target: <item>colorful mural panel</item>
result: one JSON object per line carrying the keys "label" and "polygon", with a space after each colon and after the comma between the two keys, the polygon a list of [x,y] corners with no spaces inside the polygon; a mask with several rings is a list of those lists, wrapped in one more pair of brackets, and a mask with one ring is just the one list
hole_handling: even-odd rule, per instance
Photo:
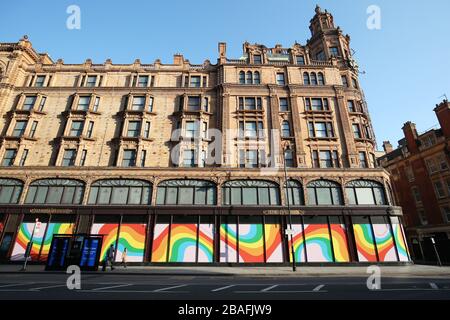
{"label": "colorful mural panel", "polygon": [[237,224],[221,224],[220,229],[220,262],[233,263],[237,262]]}
{"label": "colorful mural panel", "polygon": [[398,223],[393,223],[392,225],[394,236],[395,241],[400,262],[406,262],[410,261],[408,248],[405,241],[403,229],[402,225]]}
{"label": "colorful mural panel", "polygon": [[92,234],[97,235],[104,235],[100,257],[100,261],[103,261],[105,259],[108,248],[112,245],[116,246],[117,237],[118,231],[118,227],[119,225],[115,223],[95,223],[92,227],[91,232]]}
{"label": "colorful mural panel", "polygon": [[335,258],[335,262],[349,262],[350,260],[348,245],[346,233],[346,229],[344,224],[330,224],[332,239],[334,254]]}
{"label": "colorful mural panel", "polygon": [[376,256],[374,239],[373,238],[371,224],[353,224],[354,234],[357,248],[358,260],[361,262],[377,262],[377,258]]}
{"label": "colorful mural panel", "polygon": [[146,224],[121,224],[120,228],[118,244],[116,256],[116,261],[121,262],[123,253],[125,248],[127,249],[126,260],[128,262],[143,262],[144,258],[145,243],[146,237]]}
{"label": "colorful mural panel", "polygon": [[[292,224],[293,234],[293,238],[295,257],[295,262],[298,263],[302,263],[306,262],[305,242],[304,241],[303,227],[302,224]],[[289,236],[289,251],[290,261],[292,262],[291,236]]]}
{"label": "colorful mural panel", "polygon": [[169,262],[196,262],[197,235],[197,224],[172,224],[171,229],[170,241],[169,256]]}
{"label": "colorful mural panel", "polygon": [[263,224],[240,224],[239,227],[239,263],[264,263],[264,254],[263,231]]}
{"label": "colorful mural panel", "polygon": [[306,242],[307,262],[333,262],[333,256],[328,228],[328,224],[304,224],[304,230]]}
{"label": "colorful mural panel", "polygon": [[278,263],[283,262],[283,253],[281,229],[281,224],[265,224],[265,236],[266,258],[268,263]]}
{"label": "colorful mural panel", "polygon": [[377,246],[378,256],[380,262],[393,262],[397,261],[397,256],[389,224],[373,224],[373,228],[375,237],[375,242]]}
{"label": "colorful mural panel", "polygon": [[[26,256],[24,256],[28,243],[30,242],[32,233],[35,225],[34,221],[29,223],[21,223],[11,257],[11,260],[16,261],[24,261]],[[44,237],[47,225],[47,223],[41,223],[39,230],[35,231],[33,238],[33,244],[30,255],[32,261],[37,261],[41,247]]]}
{"label": "colorful mural panel", "polygon": [[156,224],[154,228],[153,244],[152,249],[151,262],[167,262],[168,243],[169,233],[169,224],[165,223],[166,224]]}
{"label": "colorful mural panel", "polygon": [[198,262],[209,263],[213,262],[214,242],[214,224],[199,224],[199,230],[198,253]]}

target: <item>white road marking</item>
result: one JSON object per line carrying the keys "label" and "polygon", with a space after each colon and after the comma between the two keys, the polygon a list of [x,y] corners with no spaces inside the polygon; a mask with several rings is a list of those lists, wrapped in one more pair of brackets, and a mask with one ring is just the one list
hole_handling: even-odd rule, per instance
{"label": "white road marking", "polygon": [[314,292],[318,292],[319,291],[324,287],[326,286],[324,284],[320,284],[322,285],[319,285],[313,289]]}
{"label": "white road marking", "polygon": [[429,283],[432,289],[438,290],[439,288],[436,284],[436,283],[431,282]]}
{"label": "white road marking", "polygon": [[116,285],[107,287],[103,287],[92,289],[92,291],[98,291],[110,289],[129,286],[133,285],[131,284],[118,284],[120,285]]}
{"label": "white road marking", "polygon": [[211,292],[216,292],[228,289],[229,288],[236,286],[234,285],[230,285],[222,287],[215,289],[211,290]]}
{"label": "white road marking", "polygon": [[43,289],[47,289],[61,287],[67,287],[67,285],[65,284],[60,285],[62,284],[59,285],[47,286],[44,287],[32,288],[27,291],[38,291]]}
{"label": "white road marking", "polygon": [[187,284],[182,284],[184,285],[179,285],[175,286],[167,287],[159,289],[153,290],[153,292],[166,292],[166,290],[175,289],[175,288],[179,288],[187,286]]}
{"label": "white road marking", "polygon": [[263,292],[267,292],[274,288],[278,286],[277,284],[275,285],[273,285],[259,291]]}
{"label": "white road marking", "polygon": [[15,286],[30,285],[35,283],[33,282],[29,282],[31,283],[25,283],[13,284],[1,285],[0,288],[3,288]]}
{"label": "white road marking", "polygon": [[272,293],[309,293],[320,293],[329,292],[327,291],[316,291],[306,290],[304,291],[234,291],[234,293],[263,293],[263,294],[267,293],[271,294]]}

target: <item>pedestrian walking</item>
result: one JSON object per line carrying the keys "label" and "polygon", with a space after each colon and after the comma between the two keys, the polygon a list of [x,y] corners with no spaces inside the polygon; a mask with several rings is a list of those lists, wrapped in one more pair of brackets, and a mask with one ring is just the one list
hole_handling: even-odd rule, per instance
{"label": "pedestrian walking", "polygon": [[127,248],[124,248],[122,255],[122,264],[126,270],[127,266]]}
{"label": "pedestrian walking", "polygon": [[106,253],[105,257],[103,261],[103,266],[102,271],[106,271],[108,264],[110,265],[112,271],[113,269],[114,271],[114,265],[113,267],[114,259],[114,246],[115,245],[111,244]]}

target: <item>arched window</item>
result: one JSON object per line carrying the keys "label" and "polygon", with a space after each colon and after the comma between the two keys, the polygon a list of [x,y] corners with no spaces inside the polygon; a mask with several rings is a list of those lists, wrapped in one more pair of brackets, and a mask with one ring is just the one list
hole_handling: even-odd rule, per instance
{"label": "arched window", "polygon": [[253,77],[252,72],[248,71],[247,73],[246,84],[253,84]]}
{"label": "arched window", "polygon": [[158,186],[157,193],[156,204],[161,205],[216,205],[216,185],[212,182],[200,180],[168,180],[161,182]]}
{"label": "arched window", "polygon": [[287,122],[286,120],[282,122],[281,131],[282,129],[282,137],[290,137],[291,135],[290,125],[288,121]]}
{"label": "arched window", "polygon": [[13,179],[9,179],[3,178],[4,179],[0,179],[0,203],[3,204],[17,204],[19,201],[23,188],[23,184],[21,181]]}
{"label": "arched window", "polygon": [[260,73],[257,71],[255,71],[254,74],[254,84],[260,84]]}
{"label": "arched window", "polygon": [[308,73],[306,71],[303,75],[304,81],[304,85],[309,85],[311,84],[310,79],[310,77]]}
{"label": "arched window", "polygon": [[234,180],[226,182],[223,186],[223,201],[224,205],[280,205],[280,193],[279,187],[276,183],[258,180]]}
{"label": "arched window", "polygon": [[83,182],[77,180],[67,179],[43,179],[35,181],[30,184],[26,198],[24,203],[31,204],[80,204],[82,203],[85,187]]}
{"label": "arched window", "polygon": [[301,183],[297,181],[293,180],[289,180],[287,183],[287,189],[286,200],[290,205],[299,206],[304,205],[304,198],[303,189]]}
{"label": "arched window", "polygon": [[318,84],[323,86],[324,84],[325,86],[325,81],[323,73],[318,73]]}
{"label": "arched window", "polygon": [[311,85],[317,85],[317,77],[316,73],[312,72],[314,73],[311,73]]}
{"label": "arched window", "polygon": [[341,186],[337,183],[332,181],[324,180],[318,180],[310,182],[307,186],[308,198],[308,205],[343,205],[343,199],[341,190]]}
{"label": "arched window", "polygon": [[350,204],[355,205],[387,205],[387,201],[383,185],[379,183],[374,181],[364,180],[356,180],[349,182],[346,186],[346,193]]}
{"label": "arched window", "polygon": [[244,71],[240,71],[239,74],[239,83],[241,84],[245,84],[245,73]]}
{"label": "arched window", "polygon": [[93,183],[91,187],[88,203],[97,205],[108,204],[117,205],[121,204],[134,205],[142,205],[151,203],[151,194],[152,186],[150,182],[140,180],[122,179],[109,179],[107,180],[100,180]]}

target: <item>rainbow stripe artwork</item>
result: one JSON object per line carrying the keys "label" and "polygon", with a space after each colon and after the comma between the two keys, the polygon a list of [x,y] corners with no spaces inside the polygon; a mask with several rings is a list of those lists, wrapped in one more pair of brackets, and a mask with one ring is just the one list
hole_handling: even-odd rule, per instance
{"label": "rainbow stripe artwork", "polygon": [[283,262],[283,252],[282,245],[281,228],[280,224],[265,224],[265,237],[266,255],[267,263],[276,263]]}
{"label": "rainbow stripe artwork", "polygon": [[105,259],[108,248],[112,245],[116,246],[117,235],[118,231],[118,224],[96,224],[98,223],[92,225],[91,233],[95,235],[104,235],[100,257],[100,261],[103,261]]}
{"label": "rainbow stripe artwork", "polygon": [[344,224],[330,224],[332,239],[333,246],[335,258],[335,262],[349,262],[350,260],[349,254],[348,245],[346,234],[346,229]]}
{"label": "rainbow stripe artwork", "polygon": [[306,250],[307,254],[308,262],[333,262],[333,255],[329,233],[328,224],[304,224],[304,230],[306,241]]}
{"label": "rainbow stripe artwork", "polygon": [[171,231],[170,239],[169,258],[169,262],[196,262],[197,236],[197,224],[172,224]]}
{"label": "rainbow stripe artwork", "polygon": [[[21,223],[11,257],[11,260],[16,261],[24,261],[25,259],[24,255],[28,244],[30,242],[32,233],[35,226],[34,221],[29,223]],[[38,259],[45,232],[48,223],[41,223],[41,227],[38,231],[34,233],[33,240],[33,244],[30,255],[32,261],[36,261]]]}
{"label": "rainbow stripe artwork", "polygon": [[[301,224],[292,224],[293,236],[294,249],[295,255],[295,262],[298,263],[302,263],[306,262],[305,244],[304,240],[303,227]],[[288,236],[289,242],[289,253],[290,261],[292,261],[291,236]]]}
{"label": "rainbow stripe artwork", "polygon": [[402,224],[397,223],[393,223],[392,225],[394,236],[395,241],[400,262],[406,262],[410,261],[408,249],[405,241]]}
{"label": "rainbow stripe artwork", "polygon": [[357,248],[358,258],[359,262],[377,262],[377,259],[375,249],[375,245],[374,240],[372,235],[371,224],[354,224],[353,226],[355,239]]}
{"label": "rainbow stripe artwork", "polygon": [[213,262],[214,242],[213,243],[214,228],[214,224],[199,224],[199,230],[198,253],[198,262],[209,263]]}
{"label": "rainbow stripe artwork", "polygon": [[375,242],[377,246],[378,254],[380,262],[392,262],[397,261],[397,257],[395,248],[389,224],[374,224],[373,227],[375,238]]}
{"label": "rainbow stripe artwork", "polygon": [[50,223],[47,230],[41,250],[40,261],[46,261],[47,259],[53,237],[56,234],[72,234],[74,225],[71,223]]}
{"label": "rainbow stripe artwork", "polygon": [[168,241],[169,233],[169,224],[156,224],[154,228],[153,242],[152,251],[151,262],[167,262]]}
{"label": "rainbow stripe artwork", "polygon": [[143,262],[144,258],[144,254],[146,234],[146,224],[121,224],[120,228],[118,244],[117,252],[116,257],[116,261],[121,262],[124,249],[127,248],[127,252],[126,259],[127,262]]}
{"label": "rainbow stripe artwork", "polygon": [[221,224],[220,229],[220,262],[233,263],[237,262],[237,224]]}
{"label": "rainbow stripe artwork", "polygon": [[264,262],[264,254],[263,231],[263,224],[239,224],[239,263],[260,263]]}

